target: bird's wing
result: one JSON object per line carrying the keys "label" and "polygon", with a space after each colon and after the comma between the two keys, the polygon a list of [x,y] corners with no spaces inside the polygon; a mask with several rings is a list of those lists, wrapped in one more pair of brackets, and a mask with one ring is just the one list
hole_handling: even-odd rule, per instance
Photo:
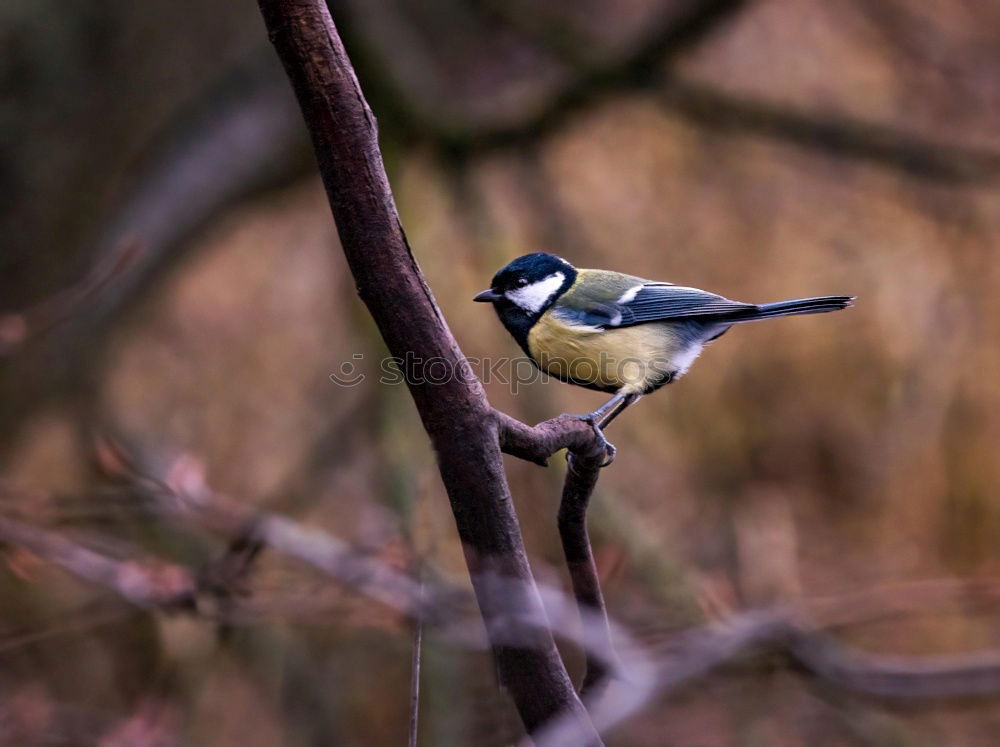
{"label": "bird's wing", "polygon": [[711,321],[725,321],[728,317],[758,310],[756,305],[732,301],[716,294],[694,288],[664,283],[646,281],[637,283],[625,289],[616,297],[596,301],[578,296],[570,299],[557,310],[559,314],[571,322],[603,329],[625,327],[660,321],[685,320],[695,318]]}

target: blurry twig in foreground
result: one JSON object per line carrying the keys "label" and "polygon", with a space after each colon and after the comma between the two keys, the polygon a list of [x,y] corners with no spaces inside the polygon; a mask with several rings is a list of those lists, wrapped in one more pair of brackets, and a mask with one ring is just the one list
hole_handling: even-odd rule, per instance
{"label": "blurry twig in foreground", "polygon": [[[468,643],[477,637],[465,626],[474,612],[474,600],[466,589],[433,573],[431,568],[422,565],[418,579],[362,554],[343,540],[275,513],[257,510],[213,490],[206,482],[200,462],[191,454],[181,454],[172,460],[157,459],[120,440],[103,437],[97,440],[98,458],[104,470],[137,491],[151,511],[196,529],[207,529],[233,546],[246,542],[258,551],[265,546],[310,566],[349,589],[379,603],[415,622],[450,631],[456,641]],[[557,623],[550,626],[544,614],[533,615],[520,610],[498,619],[497,632],[515,615],[529,621],[530,626],[551,629],[577,643],[593,657],[595,667],[608,674],[617,668],[610,642],[610,624],[602,606],[584,605],[580,610],[585,629],[579,635],[566,627],[574,623],[571,607],[560,592],[544,591],[547,614],[557,616]],[[514,593],[518,580],[484,572],[480,578],[497,597]],[[603,447],[598,447],[579,470],[594,469],[604,457]],[[516,638],[516,630],[501,633],[507,642],[524,643]],[[628,643],[631,637],[620,629],[616,634]],[[152,466],[155,462],[163,465],[158,471]],[[549,424],[537,427],[542,433]]]}
{"label": "blurry twig in foreground", "polygon": [[145,608],[184,609],[194,607],[197,594],[197,584],[193,574],[183,566],[152,560],[117,560],[73,542],[59,533],[0,516],[0,542],[27,550],[42,558],[59,566],[86,581],[110,589],[134,605]]}
{"label": "blurry twig in foreground", "polygon": [[110,287],[135,265],[144,249],[138,240],[121,240],[109,255],[105,257],[79,282],[22,311],[0,314],[0,358],[11,354],[26,343],[58,324],[78,314],[98,295]]}
{"label": "blurry twig in foreground", "polygon": [[[597,704],[585,700],[598,732],[604,733],[640,710],[655,698],[662,698],[717,670],[763,654],[780,655],[808,675],[860,695],[896,699],[935,699],[975,697],[1000,694],[1000,651],[991,650],[952,656],[888,656],[864,653],[846,648],[822,633],[791,608],[767,612],[755,611],[734,615],[720,624],[688,631],[649,655],[653,670],[648,688],[631,687],[621,682],[610,682],[607,692]],[[579,743],[580,735],[572,718],[558,718],[533,736],[534,744],[545,747],[570,747]]]}
{"label": "blurry twig in foreground", "polygon": [[[948,656],[890,656],[865,653],[843,647],[822,631],[826,625],[861,624],[895,614],[919,612],[923,603],[938,609],[943,599],[957,599],[982,609],[998,605],[1000,581],[941,581],[914,583],[844,597],[806,600],[799,606],[735,614],[718,624],[689,630],[656,647],[640,646],[626,630],[600,613],[583,614],[581,630],[575,632],[573,618],[578,606],[562,592],[540,587],[547,615],[521,618],[493,617],[490,640],[512,646],[532,644],[519,637],[527,627],[545,626],[578,645],[607,671],[600,700],[585,699],[597,730],[609,730],[657,698],[669,694],[722,667],[732,667],[762,654],[779,655],[812,677],[862,695],[904,699],[933,699],[1000,694],[1000,650]],[[197,572],[157,560],[118,560],[85,548],[57,533],[12,520],[0,519],[0,542],[24,548],[94,584],[108,588],[133,605],[152,611],[182,611],[216,620],[220,609],[205,603],[217,590],[201,588]],[[465,600],[432,618],[434,626],[452,646],[481,648],[485,643],[467,591],[439,580],[422,583],[371,560],[364,561],[372,576],[353,576],[357,590],[383,603],[393,593],[419,592],[419,597],[402,597],[392,606],[412,617],[434,608],[434,600]],[[573,745],[581,743],[580,721],[572,717],[555,719],[532,736],[538,744]],[[292,528],[292,536],[313,536],[312,549],[330,547],[351,551],[337,539],[284,518],[278,525]],[[255,599],[240,600],[240,614],[221,618],[237,622],[272,617]],[[495,595],[509,595],[519,580],[488,574],[477,580]],[[298,554],[343,583],[349,575],[307,553]],[[275,616],[296,618],[295,610],[284,606]],[[393,590],[375,589],[382,579],[393,579]],[[609,632],[618,644],[616,657],[607,645]],[[236,528],[234,523],[220,522],[211,527],[224,534],[223,527]],[[207,521],[217,514],[208,508],[197,515]],[[212,493],[199,499],[202,504],[216,500]],[[911,593],[917,598],[907,605],[902,602]],[[172,501],[184,500],[174,492]]]}
{"label": "blurry twig in foreground", "polygon": [[137,489],[155,513],[184,524],[207,529],[229,542],[259,543],[309,565],[365,595],[410,618],[416,618],[419,612],[432,621],[449,612],[449,603],[444,598],[434,599],[411,578],[358,553],[346,543],[326,533],[306,527],[281,515],[256,509],[215,492],[206,483],[200,462],[189,454],[181,454],[168,465],[163,473],[158,473],[137,449],[126,447],[122,440],[101,437],[97,441],[98,459],[103,469],[112,476],[126,480]]}

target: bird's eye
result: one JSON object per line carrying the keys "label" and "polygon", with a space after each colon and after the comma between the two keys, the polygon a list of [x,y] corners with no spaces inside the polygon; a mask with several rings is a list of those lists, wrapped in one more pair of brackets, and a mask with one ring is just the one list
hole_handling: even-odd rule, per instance
{"label": "bird's eye", "polygon": [[516,281],[516,285],[519,287],[523,287],[527,285],[528,283],[527,279],[522,277]]}

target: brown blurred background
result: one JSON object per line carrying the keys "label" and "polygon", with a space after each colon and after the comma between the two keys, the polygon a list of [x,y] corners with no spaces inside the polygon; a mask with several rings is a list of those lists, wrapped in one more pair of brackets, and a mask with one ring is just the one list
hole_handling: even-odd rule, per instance
{"label": "brown blurred background", "polygon": [[[987,0],[703,1],[344,0],[331,8],[379,122],[386,163],[409,241],[465,354],[493,359],[519,352],[490,311],[469,301],[498,267],[525,251],[552,250],[580,266],[606,267],[758,302],[839,292],[859,296],[850,312],[740,328],[706,351],[686,378],[627,412],[608,433],[620,456],[602,475],[590,517],[610,614],[648,640],[742,609],[928,579],[990,577],[1000,572],[1000,459],[1000,262],[1000,6]],[[334,533],[392,564],[418,556],[449,572],[464,573],[459,544],[430,451],[405,388],[378,384],[383,346],[353,291],[297,110],[252,2],[78,2],[9,0],[0,7],[0,191],[0,314],[28,308],[99,267],[125,238],[141,242],[139,260],[76,313],[0,357],[0,468],[23,513],[55,494],[88,508],[88,519],[47,515],[44,520],[197,565],[220,549],[101,502],[105,482],[93,464],[93,433],[110,427],[161,460],[197,459],[218,491]],[[150,743],[109,741],[110,726],[157,697],[158,722],[188,745],[402,744],[406,737],[411,638],[407,624],[347,593],[311,624],[280,621],[229,630],[177,617],[135,613],[10,547],[0,565],[0,728],[26,744]],[[763,661],[654,704],[609,737],[615,745],[992,745],[1000,732],[1000,699],[903,707],[842,694]],[[420,738],[421,745],[507,745],[521,727],[495,685],[490,659],[426,638]],[[848,640],[868,650],[914,655],[1000,647],[996,616],[940,607],[848,630]],[[537,576],[564,584],[554,517],[563,464],[545,470],[510,459],[511,486]],[[600,396],[553,382],[511,389],[496,380],[487,386],[493,404],[529,422],[596,407]],[[287,561],[265,555],[255,587],[309,592],[320,581]],[[329,378],[348,361],[367,377],[355,387],[338,387]]]}

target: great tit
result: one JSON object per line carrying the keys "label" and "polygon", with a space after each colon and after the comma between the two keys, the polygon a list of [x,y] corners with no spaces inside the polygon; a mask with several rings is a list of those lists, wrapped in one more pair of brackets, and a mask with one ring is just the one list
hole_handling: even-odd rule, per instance
{"label": "great tit", "polygon": [[533,253],[519,257],[497,272],[489,288],[475,296],[474,301],[492,303],[501,322],[537,367],[563,381],[615,395],[596,411],[579,417],[591,423],[599,434],[613,419],[641,396],[652,392],[684,375],[706,344],[720,337],[734,324],[783,316],[829,312],[851,306],[854,296],[823,296],[758,305],[733,301],[711,292],[665,282],[655,282],[612,271],[576,268],[566,260],[548,253]]}

